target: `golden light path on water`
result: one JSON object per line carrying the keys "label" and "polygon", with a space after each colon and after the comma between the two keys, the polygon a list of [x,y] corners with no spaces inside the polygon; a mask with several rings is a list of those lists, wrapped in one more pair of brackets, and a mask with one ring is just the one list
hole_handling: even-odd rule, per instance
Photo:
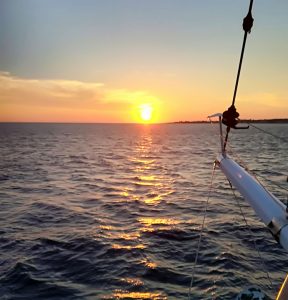
{"label": "golden light path on water", "polygon": [[163,300],[167,299],[167,297],[160,295],[162,294],[152,293],[148,293],[142,292],[144,293],[138,292],[122,292],[120,291],[119,293],[115,292],[113,296],[114,297],[116,297],[112,299],[140,299],[159,300]]}
{"label": "golden light path on water", "polygon": [[[129,185],[122,190],[119,194],[121,202],[129,202],[133,201],[141,203],[148,207],[155,208],[161,201],[165,201],[165,197],[173,192],[173,180],[161,168],[160,158],[156,156],[158,152],[154,149],[152,137],[149,133],[149,128],[145,126],[145,130],[140,140],[137,141],[133,149],[133,155],[128,158],[129,163],[132,163],[135,167],[131,176]],[[101,227],[105,234],[105,240],[110,239],[112,244],[112,249],[119,250],[132,251],[136,249],[145,251],[146,247],[145,242],[143,242],[142,235],[148,232],[152,232],[156,230],[153,226],[157,226],[157,230],[168,230],[180,222],[174,218],[148,217],[144,216],[137,219],[138,222],[137,231],[120,230],[115,226],[106,225]],[[147,299],[156,300],[167,299],[166,296],[156,291],[142,292],[130,292],[126,290],[115,290],[112,295],[105,299]],[[148,269],[154,269],[159,266],[159,262],[154,260],[147,253],[140,255],[138,263]],[[140,287],[145,285],[143,281],[139,278],[122,278],[121,280],[134,287]]]}

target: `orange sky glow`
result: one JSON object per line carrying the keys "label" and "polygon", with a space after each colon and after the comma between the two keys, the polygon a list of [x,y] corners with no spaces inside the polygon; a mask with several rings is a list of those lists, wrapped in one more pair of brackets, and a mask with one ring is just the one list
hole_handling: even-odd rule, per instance
{"label": "orange sky glow", "polygon": [[[84,5],[82,1],[44,1],[27,0],[21,4],[13,0],[2,0],[0,6],[0,34],[0,122],[63,122],[98,123],[152,123],[207,120],[208,115],[226,110],[231,104],[243,35],[242,20],[248,10],[248,2],[242,0],[217,2],[187,1],[138,1],[124,0],[117,2],[94,1],[86,0],[89,5]],[[287,1],[280,1],[276,5],[267,0],[255,4],[253,11],[255,20],[252,32],[248,37],[236,102],[236,107],[242,119],[288,118],[288,72],[287,41],[282,36],[288,36]],[[223,10],[228,10],[230,14],[223,14]]]}
{"label": "orange sky glow", "polygon": [[[121,123],[153,123],[183,120],[206,120],[207,114],[219,111],[219,107],[226,108],[229,98],[228,91],[219,91],[215,86],[216,93],[214,97],[208,90],[193,88],[191,92],[183,87],[173,92],[171,88],[155,93],[143,90],[113,89],[101,83],[61,80],[39,80],[18,78],[4,72],[0,77],[0,121],[5,122],[69,122],[92,123],[96,122]],[[252,118],[269,118],[274,117],[283,118],[287,117],[287,108],[281,100],[281,95],[270,93],[261,92],[242,95],[240,104],[242,117],[250,119],[253,110]],[[147,105],[151,111],[151,115],[147,119],[143,118],[143,106],[147,113]],[[181,97],[186,101],[180,101]],[[189,92],[192,96],[190,100]]]}

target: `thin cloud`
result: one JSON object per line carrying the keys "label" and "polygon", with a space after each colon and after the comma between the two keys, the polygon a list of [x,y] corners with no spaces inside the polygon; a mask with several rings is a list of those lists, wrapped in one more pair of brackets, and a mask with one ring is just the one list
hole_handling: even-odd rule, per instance
{"label": "thin cloud", "polygon": [[[70,80],[57,80],[35,79],[29,79],[13,76],[9,73],[5,72],[0,72],[0,110],[2,111],[2,119],[0,114],[0,120],[7,119],[7,114],[11,114],[11,119],[13,113],[19,111],[24,107],[32,115],[41,110],[43,116],[47,107],[47,114],[51,113],[51,109],[57,110],[64,109],[71,114],[71,111],[75,111],[73,115],[77,113],[80,118],[81,113],[87,114],[87,111],[94,111],[95,118],[97,119],[101,113],[106,115],[111,115],[111,118],[117,119],[117,113],[123,113],[124,110],[128,110],[131,106],[140,102],[144,99],[148,101],[156,101],[156,98],[148,92],[144,91],[133,91],[126,89],[116,89],[107,87],[104,83],[95,82],[86,82]],[[5,111],[6,117],[3,118]]]}

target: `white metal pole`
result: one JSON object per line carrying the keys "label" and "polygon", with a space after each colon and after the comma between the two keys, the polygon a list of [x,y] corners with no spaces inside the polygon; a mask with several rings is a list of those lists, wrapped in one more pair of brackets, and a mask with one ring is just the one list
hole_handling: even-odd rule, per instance
{"label": "white metal pole", "polygon": [[231,183],[241,194],[252,207],[263,222],[267,225],[274,236],[287,251],[288,249],[288,224],[286,206],[272,194],[265,189],[256,179],[247,172],[226,154],[221,154],[216,161],[220,168]]}

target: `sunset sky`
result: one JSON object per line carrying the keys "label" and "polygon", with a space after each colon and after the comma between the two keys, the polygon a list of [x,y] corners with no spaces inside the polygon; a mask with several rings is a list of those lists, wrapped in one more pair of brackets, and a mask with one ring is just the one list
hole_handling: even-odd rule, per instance
{"label": "sunset sky", "polygon": [[[231,103],[243,37],[242,20],[248,10],[250,0],[26,0],[0,0],[0,121],[5,122],[136,122],[151,117],[152,122],[166,122],[182,120],[205,120],[207,115],[224,111]],[[255,0],[253,10],[254,26],[248,38],[236,104],[242,118],[288,118],[288,0]]]}

